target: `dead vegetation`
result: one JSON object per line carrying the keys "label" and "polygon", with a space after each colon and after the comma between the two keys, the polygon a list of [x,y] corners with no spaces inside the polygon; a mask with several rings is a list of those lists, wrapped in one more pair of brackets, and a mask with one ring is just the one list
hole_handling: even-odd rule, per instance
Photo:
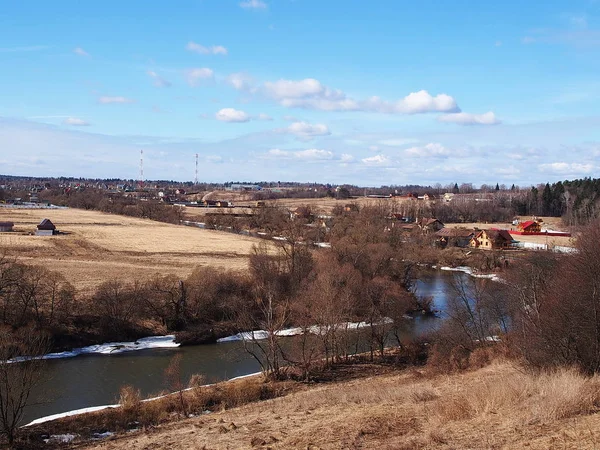
{"label": "dead vegetation", "polygon": [[[233,448],[311,449],[366,448],[392,449],[467,448],[596,448],[600,443],[600,416],[596,413],[600,404],[600,378],[584,376],[571,369],[561,369],[539,372],[528,371],[521,366],[504,360],[498,360],[484,368],[452,375],[432,375],[425,369],[416,369],[351,380],[330,385],[322,385],[278,398],[245,405],[234,409],[218,408],[216,413],[159,426],[147,432],[135,433],[79,448],[130,449],[166,448],[173,449],[204,448],[218,449]],[[251,395],[250,382],[245,380],[244,396]],[[233,382],[230,389],[237,390]]]}

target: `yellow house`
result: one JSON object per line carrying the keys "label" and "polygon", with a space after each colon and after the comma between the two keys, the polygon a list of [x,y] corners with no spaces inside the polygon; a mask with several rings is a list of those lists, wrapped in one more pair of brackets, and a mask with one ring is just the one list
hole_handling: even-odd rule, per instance
{"label": "yellow house", "polygon": [[471,239],[469,246],[473,248],[478,248],[491,250],[494,249],[505,249],[510,247],[513,241],[513,238],[507,230],[481,230],[474,235]]}

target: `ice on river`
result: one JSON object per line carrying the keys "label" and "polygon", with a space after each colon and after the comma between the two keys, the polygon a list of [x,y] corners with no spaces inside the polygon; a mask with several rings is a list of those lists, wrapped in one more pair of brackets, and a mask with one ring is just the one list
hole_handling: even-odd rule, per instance
{"label": "ice on river", "polygon": [[[46,354],[41,359],[51,359],[68,358],[83,355],[97,354],[108,355],[140,350],[162,348],[178,348],[180,344],[175,342],[175,335],[167,335],[165,336],[152,336],[139,339],[133,342],[115,342],[99,344],[75,349],[68,351]],[[25,356],[23,357],[13,358],[10,362],[20,362],[29,358]]]}

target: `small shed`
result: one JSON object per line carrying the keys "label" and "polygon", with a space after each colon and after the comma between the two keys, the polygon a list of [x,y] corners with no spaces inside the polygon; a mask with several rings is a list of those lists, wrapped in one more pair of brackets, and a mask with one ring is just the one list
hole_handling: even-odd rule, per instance
{"label": "small shed", "polygon": [[41,236],[47,236],[57,234],[57,231],[55,225],[50,221],[52,220],[45,218],[47,219],[43,219],[37,227],[36,235]]}
{"label": "small shed", "polygon": [[0,232],[9,232],[13,231],[14,223],[12,222],[0,222]]}

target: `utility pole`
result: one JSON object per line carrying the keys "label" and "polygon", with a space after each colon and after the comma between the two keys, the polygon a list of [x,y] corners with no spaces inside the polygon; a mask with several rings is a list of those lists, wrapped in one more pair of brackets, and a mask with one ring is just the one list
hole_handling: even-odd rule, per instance
{"label": "utility pole", "polygon": [[195,156],[195,174],[194,185],[197,185],[198,183],[198,153],[196,153]]}
{"label": "utility pole", "polygon": [[140,150],[140,166],[139,185],[141,187],[143,187],[144,174],[143,171],[143,150]]}

